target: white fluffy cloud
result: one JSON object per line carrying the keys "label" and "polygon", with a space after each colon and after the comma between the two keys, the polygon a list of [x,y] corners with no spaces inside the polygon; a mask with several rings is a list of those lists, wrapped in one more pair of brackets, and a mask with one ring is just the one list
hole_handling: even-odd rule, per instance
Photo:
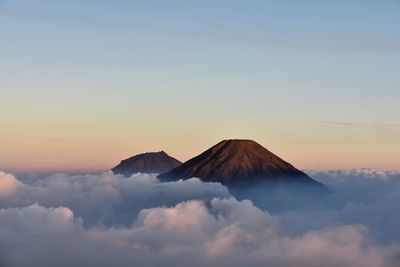
{"label": "white fluffy cloud", "polygon": [[369,239],[367,231],[364,227],[355,225],[330,228],[318,231],[311,231],[301,236],[295,237],[285,234],[276,218],[256,208],[248,201],[239,202],[234,199],[215,199],[210,202],[208,209],[202,201],[194,200],[180,203],[173,207],[154,208],[141,211],[133,226],[118,228],[95,227],[91,228],[84,228],[79,219],[73,217],[71,209],[65,208],[45,208],[36,204],[27,207],[4,209],[0,211],[1,230],[0,241],[5,266],[79,266],[83,264],[91,266],[130,266],[134,263],[143,266],[154,266],[174,264],[176,266],[302,266],[357,266],[364,267],[395,266],[397,246],[378,246]]}
{"label": "white fluffy cloud", "polygon": [[[318,209],[311,210],[307,207],[279,211],[272,213],[257,207],[249,200],[238,201],[220,184],[202,183],[197,179],[166,183],[159,182],[155,176],[139,174],[126,178],[108,172],[100,175],[71,176],[58,174],[25,185],[10,174],[2,174],[16,183],[15,189],[0,201],[0,266],[12,267],[17,266],[161,266],[256,266],[287,267],[296,266],[390,267],[400,267],[399,231],[392,224],[400,218],[394,210],[400,193],[398,174],[380,174],[379,179],[368,174],[340,173],[313,173],[314,177],[330,185],[334,192],[322,202]],[[395,237],[390,239],[375,237],[389,234]],[[371,214],[372,209],[380,209],[379,213]],[[357,192],[355,196],[351,197],[351,192]],[[288,195],[288,201],[294,199]]]}
{"label": "white fluffy cloud", "polygon": [[17,180],[13,175],[7,174],[3,172],[0,172],[0,200],[12,197],[16,192],[22,185],[22,183]]}

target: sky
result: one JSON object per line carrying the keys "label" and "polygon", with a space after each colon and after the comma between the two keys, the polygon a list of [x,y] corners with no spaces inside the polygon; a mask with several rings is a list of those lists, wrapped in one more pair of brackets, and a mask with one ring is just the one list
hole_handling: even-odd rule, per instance
{"label": "sky", "polygon": [[400,170],[400,74],[400,2],[395,0],[355,0],[319,1],[315,0],[237,1],[200,1],[52,0],[0,0],[0,169],[7,171],[97,171],[109,169],[125,158],[141,152],[163,150],[183,162],[224,139],[235,138],[253,139],[299,168],[316,170],[366,168],[386,170]]}

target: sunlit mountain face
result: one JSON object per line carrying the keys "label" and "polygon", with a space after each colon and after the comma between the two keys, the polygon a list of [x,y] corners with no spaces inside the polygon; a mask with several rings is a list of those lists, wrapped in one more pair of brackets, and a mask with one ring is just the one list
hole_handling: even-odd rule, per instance
{"label": "sunlit mountain face", "polygon": [[0,0],[0,267],[154,267],[165,266],[188,267],[400,267],[400,107],[400,0],[292,1],[249,1],[213,0],[191,1]]}

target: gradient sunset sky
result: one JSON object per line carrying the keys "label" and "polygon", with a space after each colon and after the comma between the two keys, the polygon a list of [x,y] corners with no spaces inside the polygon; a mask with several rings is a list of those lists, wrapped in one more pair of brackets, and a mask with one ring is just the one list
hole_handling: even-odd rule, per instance
{"label": "gradient sunset sky", "polygon": [[372,168],[386,170],[400,170],[400,2],[395,0],[337,0],[215,1],[39,0],[0,0],[0,170],[17,171],[57,171],[106,170],[117,164],[120,160],[141,152],[162,150],[183,161],[198,154],[223,139],[234,138],[253,139],[301,169],[335,169]]}

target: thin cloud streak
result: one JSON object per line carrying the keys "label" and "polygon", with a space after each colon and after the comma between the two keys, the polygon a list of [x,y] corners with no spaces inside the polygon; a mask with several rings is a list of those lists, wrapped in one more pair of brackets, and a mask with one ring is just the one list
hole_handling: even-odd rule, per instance
{"label": "thin cloud streak", "polygon": [[330,126],[349,127],[400,127],[400,123],[396,122],[356,122],[336,121],[316,121],[312,123],[314,123],[320,125]]}
{"label": "thin cloud streak", "polygon": [[20,8],[12,7],[13,2],[4,1],[0,1],[0,17],[17,17],[29,19],[53,21],[73,23],[91,23],[95,22],[94,19],[86,14],[84,16],[75,12],[63,10],[60,12],[56,10],[52,9],[42,10],[25,10]]}

